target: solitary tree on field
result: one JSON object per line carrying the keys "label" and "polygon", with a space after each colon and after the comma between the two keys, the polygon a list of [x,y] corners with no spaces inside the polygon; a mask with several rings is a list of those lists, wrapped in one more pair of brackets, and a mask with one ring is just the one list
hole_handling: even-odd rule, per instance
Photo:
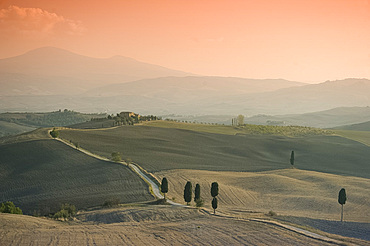
{"label": "solitary tree on field", "polygon": [[191,202],[192,196],[192,185],[190,181],[188,181],[185,186],[184,191],[184,199],[187,204],[188,206],[190,202]]}
{"label": "solitary tree on field", "polygon": [[54,128],[52,129],[54,130],[50,131],[50,135],[54,138],[58,138],[59,136],[59,131]]}
{"label": "solitary tree on field", "polygon": [[216,197],[217,196],[219,191],[218,184],[217,182],[213,182],[211,186],[211,195],[212,197]]}
{"label": "solitary tree on field", "polygon": [[242,115],[238,115],[237,118],[237,125],[240,126],[244,125],[244,116]]}
{"label": "solitary tree on field", "polygon": [[166,194],[168,191],[168,182],[166,178],[164,177],[162,180],[161,187],[161,191],[164,195],[164,199],[166,200]]}
{"label": "solitary tree on field", "polygon": [[199,199],[200,201],[200,185],[198,184],[196,184],[195,191],[194,201],[197,202]]}
{"label": "solitary tree on field", "polygon": [[120,152],[114,152],[112,153],[111,154],[111,160],[115,162],[120,162],[122,160]]}
{"label": "solitary tree on field", "polygon": [[214,209],[214,213],[215,215],[215,211],[217,208],[218,202],[216,197],[214,197],[212,201],[212,208]]}
{"label": "solitary tree on field", "polygon": [[338,198],[339,205],[340,203],[342,207],[341,210],[341,222],[343,222],[343,206],[346,202],[347,198],[346,197],[346,192],[344,188],[342,188],[339,193]]}
{"label": "solitary tree on field", "polygon": [[294,156],[294,151],[292,151],[291,154],[290,163],[292,166],[293,168],[294,166],[294,159],[295,161]]}

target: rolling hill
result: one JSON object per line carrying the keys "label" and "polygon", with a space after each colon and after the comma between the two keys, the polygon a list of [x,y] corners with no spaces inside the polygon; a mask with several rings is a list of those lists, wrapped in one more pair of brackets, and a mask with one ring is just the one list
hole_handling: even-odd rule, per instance
{"label": "rolling hill", "polygon": [[200,100],[204,98],[209,98],[219,96],[225,96],[255,93],[259,93],[277,90],[279,89],[306,85],[303,83],[278,79],[248,79],[232,77],[221,77],[203,76],[201,77],[191,76],[185,77],[166,77],[140,80],[127,83],[113,84],[102,87],[91,89],[83,95],[90,96],[109,97],[133,95],[137,94],[143,96],[155,99],[163,98],[171,103],[190,102],[196,100]]}
{"label": "rolling hill", "polygon": [[28,140],[26,136],[22,138],[12,137],[8,141],[4,141],[0,146],[0,196],[1,202],[11,200],[27,214],[31,214],[35,211],[45,214],[56,211],[62,203],[72,203],[79,209],[102,205],[107,199],[117,198],[123,203],[146,201],[154,199],[149,192],[148,187],[143,180],[127,167],[121,164],[102,161],[86,155],[60,142],[42,137],[37,140],[31,136]]}
{"label": "rolling hill", "polygon": [[[107,114],[84,114],[65,109],[53,112],[37,113],[0,113],[0,137],[14,135],[19,134],[33,130],[40,127],[52,127],[63,126],[82,123],[82,124],[93,119],[102,118],[106,118]],[[101,122],[95,125],[102,127]],[[110,123],[109,126],[113,126]]]}
{"label": "rolling hill", "polygon": [[[364,122],[365,121],[370,120],[370,107],[340,107],[338,108],[316,112],[302,114],[282,115],[258,115],[246,118],[245,117],[245,122],[252,124],[259,124],[266,125],[270,124],[295,125],[316,127],[323,128],[330,128],[345,125]],[[365,127],[358,129],[366,129],[366,122]]]}
{"label": "rolling hill", "polygon": [[337,129],[343,130],[360,131],[370,131],[370,121],[366,121],[368,122],[364,122],[356,124],[347,125],[336,127],[334,128]]}
{"label": "rolling hill", "polygon": [[220,211],[226,211],[231,214],[236,214],[240,216],[251,211],[259,211],[263,212],[274,211],[279,215],[292,216],[297,216],[307,218],[324,219],[334,221],[340,220],[340,206],[337,199],[337,193],[344,186],[351,198],[345,205],[345,216],[347,221],[354,221],[370,223],[370,204],[367,202],[370,196],[367,191],[370,189],[370,183],[369,179],[350,176],[344,176],[318,172],[295,169],[288,169],[259,172],[238,172],[195,170],[185,169],[176,169],[159,172],[155,174],[160,178],[166,177],[171,188],[168,193],[168,197],[174,197],[177,202],[185,204],[183,197],[184,186],[188,180],[194,185],[198,183],[200,186],[202,199],[206,202],[205,207],[211,209],[210,201],[213,200],[209,191],[211,187],[211,182],[218,182],[219,186],[218,202]]}
{"label": "rolling hill", "polygon": [[20,125],[15,123],[3,121],[0,120],[0,138],[3,137],[11,135],[15,135],[31,131],[35,129],[35,127],[27,126]]}
{"label": "rolling hill", "polygon": [[289,137],[269,135],[227,135],[180,129],[173,127],[169,128],[145,126],[125,126],[117,128],[97,131],[91,130],[61,130],[61,138],[80,143],[81,147],[99,155],[107,157],[113,152],[118,151],[122,153],[124,159],[130,158],[148,170],[154,172],[171,169],[192,169],[218,171],[263,171],[289,168],[290,150],[296,150],[296,166],[300,169],[369,178],[370,168],[367,164],[370,157],[369,147],[361,143],[337,136],[328,136],[322,135],[299,137]]}
{"label": "rolling hill", "polygon": [[313,84],[300,87],[283,89],[268,93],[254,95],[249,97],[243,96],[235,97],[228,99],[223,101],[236,107],[252,108],[248,111],[256,112],[267,114],[293,114],[319,111],[326,110],[338,107],[362,107],[370,105],[370,80],[366,79],[343,79],[345,80],[329,81],[318,84]]}

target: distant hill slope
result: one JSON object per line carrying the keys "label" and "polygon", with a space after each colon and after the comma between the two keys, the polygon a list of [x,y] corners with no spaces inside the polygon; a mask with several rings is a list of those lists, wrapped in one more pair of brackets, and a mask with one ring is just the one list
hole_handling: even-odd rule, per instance
{"label": "distant hill slope", "polygon": [[127,83],[113,84],[98,88],[95,88],[85,93],[84,96],[90,96],[109,97],[129,95],[138,95],[153,98],[162,98],[172,103],[183,102],[190,102],[194,100],[199,100],[216,96],[223,96],[266,92],[286,88],[306,85],[303,83],[278,79],[249,79],[233,77],[197,76],[188,76],[186,77],[166,77],[140,80]]}
{"label": "distant hill slope", "polygon": [[26,132],[31,131],[35,129],[35,127],[25,126],[20,125],[15,123],[9,122],[4,121],[0,120],[0,138],[6,136],[20,134]]}
{"label": "distant hill slope", "polygon": [[40,95],[77,94],[93,87],[113,83],[124,82],[147,78],[151,78],[167,76],[186,76],[191,74],[183,72],[169,69],[159,66],[141,62],[131,58],[117,56],[105,59],[88,57],[76,54],[62,49],[50,47],[45,47],[30,51],[22,55],[4,59],[0,59],[0,95]]}
{"label": "distant hill slope", "polygon": [[[312,84],[299,87],[293,87],[265,93],[260,93],[253,95],[243,95],[224,98],[222,103],[233,111],[232,108],[244,109],[243,113],[248,115],[261,114],[270,114],[274,115],[281,114],[292,114],[305,113],[326,110],[338,107],[361,107],[370,106],[370,80],[366,79],[343,79],[345,80],[329,81],[318,84]],[[221,105],[218,103],[216,104],[210,104],[206,109],[215,107]]]}
{"label": "distant hill slope", "polygon": [[339,127],[335,127],[335,129],[345,130],[360,131],[370,131],[370,121],[365,122],[356,124],[340,126]]}
{"label": "distant hill slope", "polygon": [[42,127],[65,126],[84,122],[89,121],[94,118],[106,118],[107,114],[102,113],[98,114],[99,113],[93,114],[86,114],[73,111],[66,109],[62,111],[62,110],[51,112],[25,113],[0,113],[0,121],[5,121],[27,126],[36,127]]}
{"label": "distant hill slope", "polygon": [[369,147],[351,140],[336,136],[318,136],[289,138],[289,137],[265,135],[247,135],[241,136],[217,134],[170,128],[164,128],[144,126],[126,126],[118,128],[98,131],[90,130],[61,130],[61,137],[65,139],[80,143],[81,147],[103,156],[109,156],[113,149],[122,152],[125,159],[130,158],[150,171],[157,171],[173,169],[195,169],[217,171],[260,171],[290,168],[289,160],[291,151],[294,150],[296,155],[296,167],[302,169],[370,178],[370,168],[368,164],[370,157]]}
{"label": "distant hill slope", "polygon": [[117,198],[123,203],[127,203],[144,201],[152,199],[145,182],[124,165],[107,162],[96,159],[86,155],[59,142],[51,139],[39,140],[23,141],[5,144],[0,144],[0,202],[11,200],[27,214],[32,214],[34,210],[39,211],[43,214],[56,211],[59,207],[61,203],[70,203],[76,205],[77,209],[102,205],[108,199],[113,198]]}
{"label": "distant hill slope", "polygon": [[60,108],[69,108],[82,112],[103,112],[114,113],[125,110],[133,111],[145,114],[166,115],[170,114],[185,115],[236,115],[241,114],[249,116],[260,114],[276,115],[295,114],[301,114],[327,110],[339,107],[363,107],[370,106],[370,80],[364,79],[347,79],[339,81],[331,81],[320,84],[315,84],[289,87],[273,91],[266,91],[270,89],[266,85],[270,82],[278,87],[287,86],[294,82],[275,80],[247,80],[235,78],[205,77],[192,77],[178,78],[171,77],[149,80],[143,80],[130,83],[128,85],[120,84],[105,87],[76,96],[49,95],[41,96],[14,96],[0,97],[0,111],[13,111],[25,108],[29,111],[48,111]]}
{"label": "distant hill slope", "polygon": [[282,115],[258,115],[246,118],[245,117],[245,122],[253,124],[260,124],[264,125],[268,124],[275,125],[273,124],[288,125],[296,125],[316,127],[323,128],[328,128],[351,124],[358,123],[370,120],[370,107],[341,107],[328,110],[316,112],[302,114]]}
{"label": "distant hill slope", "polygon": [[[40,127],[49,127],[66,126],[74,124],[79,124],[89,122],[94,118],[106,118],[107,114],[85,114],[65,109],[53,112],[33,113],[0,113],[0,137],[18,134],[33,130]],[[94,125],[99,126],[99,123]],[[112,122],[111,124],[108,126],[112,126]]]}

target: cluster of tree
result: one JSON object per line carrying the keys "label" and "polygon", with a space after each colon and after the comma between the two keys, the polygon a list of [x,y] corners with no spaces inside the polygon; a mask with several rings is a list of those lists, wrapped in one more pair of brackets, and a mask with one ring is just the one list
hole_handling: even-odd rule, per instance
{"label": "cluster of tree", "polygon": [[54,127],[52,131],[50,131],[50,135],[54,138],[58,138],[60,133],[57,129],[56,131],[56,127],[55,129]]}
{"label": "cluster of tree", "polygon": [[4,203],[1,203],[0,206],[0,212],[2,213],[19,214],[23,214],[22,210],[18,207],[15,206],[13,202],[9,201],[8,201]]}
{"label": "cluster of tree", "polygon": [[62,204],[60,210],[53,215],[53,218],[58,219],[62,218],[65,219],[73,218],[76,215],[77,211],[76,207],[73,205],[66,203],[67,204]]}
{"label": "cluster of tree", "polygon": [[244,124],[244,117],[243,115],[239,115],[235,118],[232,118],[232,126],[243,126]]}
{"label": "cluster of tree", "polygon": [[279,135],[291,137],[298,136],[303,136],[326,135],[332,135],[333,133],[332,131],[318,128],[299,126],[281,126],[263,125],[259,125],[245,124],[241,126],[239,126],[239,129],[242,129],[245,134],[272,135]]}
{"label": "cluster of tree", "polygon": [[[188,206],[192,200],[193,191],[192,188],[192,183],[188,180],[184,188],[184,193],[183,197]],[[194,202],[196,203],[196,207],[201,207],[204,205],[204,201],[202,200],[201,195],[200,185],[196,184],[194,192]],[[218,195],[218,184],[217,182],[213,182],[211,188],[211,194],[213,198],[212,202],[212,206],[214,210],[214,214],[217,207],[217,200],[216,196]],[[166,199],[166,193],[168,193],[168,183],[167,178],[163,177],[161,184],[161,191],[164,195],[164,199]]]}
{"label": "cluster of tree", "polygon": [[120,113],[116,115],[108,115],[106,119],[114,120],[113,126],[126,125],[132,125],[145,121],[150,121],[159,120],[162,118],[152,115],[142,116],[138,114],[134,114],[134,113],[130,115]]}
{"label": "cluster of tree", "polygon": [[224,126],[225,124],[214,123],[208,122],[203,122],[193,121],[181,120],[166,118],[165,121],[168,121],[182,123],[198,124],[211,125],[222,125]]}

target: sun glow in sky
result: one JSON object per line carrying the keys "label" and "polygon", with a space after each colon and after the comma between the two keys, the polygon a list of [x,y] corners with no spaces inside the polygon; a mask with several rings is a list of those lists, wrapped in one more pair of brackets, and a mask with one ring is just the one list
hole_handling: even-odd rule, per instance
{"label": "sun glow in sky", "polygon": [[86,0],[0,0],[0,58],[15,56],[36,48],[47,46],[54,46],[92,57],[108,57],[116,55],[131,57],[141,61],[202,75],[233,76],[251,78],[281,78],[313,83],[352,77],[370,78],[370,0],[232,0],[145,0]]}

